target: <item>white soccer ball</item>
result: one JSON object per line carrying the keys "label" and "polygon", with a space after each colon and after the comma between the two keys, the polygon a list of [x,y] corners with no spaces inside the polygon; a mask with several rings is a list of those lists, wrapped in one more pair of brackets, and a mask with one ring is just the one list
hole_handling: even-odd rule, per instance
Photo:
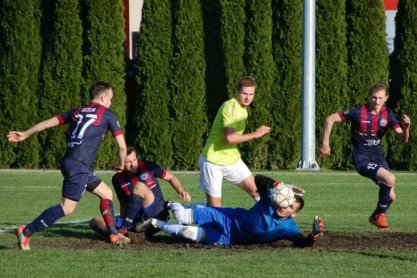
{"label": "white soccer ball", "polygon": [[284,208],[288,207],[288,206],[292,205],[295,199],[294,194],[292,187],[280,184],[279,186],[275,187],[272,193],[271,194],[271,199],[274,204],[279,207]]}

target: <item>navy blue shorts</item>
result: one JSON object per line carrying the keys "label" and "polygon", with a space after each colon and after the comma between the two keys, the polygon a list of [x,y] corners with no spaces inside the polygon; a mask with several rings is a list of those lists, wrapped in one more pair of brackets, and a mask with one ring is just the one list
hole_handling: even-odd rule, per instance
{"label": "navy blue shorts", "polygon": [[61,172],[64,177],[62,192],[62,197],[75,201],[79,201],[86,190],[92,192],[102,181],[95,175],[93,171],[88,168],[85,164],[77,160],[67,158],[62,161],[61,166]]}
{"label": "navy blue shorts", "polygon": [[141,208],[135,218],[134,223],[141,222],[149,218],[156,218],[165,221],[167,221],[169,217],[169,213],[165,206],[164,201],[162,200],[156,200],[155,198],[154,202],[145,208]]}
{"label": "navy blue shorts", "polygon": [[381,167],[389,171],[389,167],[385,158],[372,158],[366,155],[357,154],[353,157],[353,161],[355,166],[356,171],[361,175],[371,179],[375,182],[377,183],[377,181],[376,176],[377,172]]}

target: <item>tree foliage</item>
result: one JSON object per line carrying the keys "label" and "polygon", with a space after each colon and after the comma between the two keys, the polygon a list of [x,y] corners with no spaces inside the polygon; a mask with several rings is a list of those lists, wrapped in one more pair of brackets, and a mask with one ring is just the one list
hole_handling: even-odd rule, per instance
{"label": "tree foliage", "polygon": [[[111,110],[116,114],[122,127],[125,127],[126,95],[124,91],[125,87],[125,54],[123,45],[125,37],[124,31],[123,1],[91,0],[82,0],[82,9],[84,32],[84,43],[83,48],[84,62],[83,66],[84,86],[84,99],[87,103],[89,89],[96,81],[104,81],[112,83],[115,89]],[[108,133],[97,154],[96,167],[108,169],[116,162],[116,154],[117,146],[116,141],[112,139]]]}
{"label": "tree foliage", "polygon": [[[82,27],[81,20],[79,16],[79,0],[59,0],[54,2],[44,1],[43,9],[44,13],[43,20],[43,35],[44,39],[43,44],[44,51],[41,73],[41,88],[39,96],[40,103],[39,108],[39,115],[42,119],[46,119],[73,108],[80,106],[80,91],[82,83]],[[40,134],[42,148],[41,149],[42,164],[44,168],[56,168],[60,166],[60,162],[66,150],[66,143],[65,130],[68,126],[61,126]]]}
{"label": "tree foliage", "polygon": [[139,45],[137,65],[137,72],[138,88],[136,98],[136,130],[134,142],[138,149],[138,154],[148,160],[156,161],[166,167],[172,166],[172,125],[175,123],[171,120],[169,107],[171,98],[169,83],[172,75],[170,64],[173,52],[172,43],[172,8],[171,1],[158,1],[150,0],[144,2],[144,10],[141,28],[141,33]]}
{"label": "tree foliage", "polygon": [[202,148],[202,140],[207,131],[207,123],[205,111],[205,74],[206,68],[204,52],[203,22],[202,15],[202,9],[200,3],[192,0],[175,0],[175,6],[174,21],[173,25],[174,29],[174,49],[172,65],[174,71],[171,81],[172,88],[171,105],[171,110],[173,114],[173,133],[172,138],[174,154],[174,169],[196,169],[197,159]]}
{"label": "tree foliage", "polygon": [[37,94],[39,86],[39,71],[41,60],[40,13],[38,1],[9,0],[2,0],[0,4],[0,100],[0,135],[2,139],[0,141],[0,167],[39,167],[39,154],[40,148],[38,137],[34,136],[23,142],[18,144],[11,144],[7,142],[6,137],[8,132],[12,130],[24,131],[34,125],[38,119],[38,103]]}

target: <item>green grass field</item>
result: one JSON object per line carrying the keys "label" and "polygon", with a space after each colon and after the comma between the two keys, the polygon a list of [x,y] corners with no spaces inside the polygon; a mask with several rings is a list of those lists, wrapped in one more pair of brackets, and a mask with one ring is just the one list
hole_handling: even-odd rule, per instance
{"label": "green grass field", "polygon": [[[59,221],[52,227],[33,235],[31,243],[32,251],[23,252],[17,248],[14,232],[16,225],[30,222],[45,209],[57,203],[61,197],[61,174],[57,172],[0,172],[0,272],[2,277],[269,277],[417,277],[417,248],[414,244],[411,248],[376,247],[371,244],[365,248],[342,248],[329,246],[323,247],[319,245],[308,249],[280,248],[187,248],[181,245],[177,248],[143,248],[139,245],[126,247],[121,247],[104,244],[104,248],[68,248],[66,242],[87,242],[103,240],[88,228],[86,221],[93,216],[99,214],[98,198],[86,192],[74,214]],[[396,173],[397,179],[396,187],[397,201],[389,211],[390,231],[380,231],[368,223],[368,217],[376,205],[378,187],[369,180],[353,172],[327,172],[311,173],[287,171],[264,173],[274,178],[301,185],[306,189],[305,207],[296,220],[303,231],[308,232],[315,214],[324,217],[326,232],[339,234],[364,236],[384,234],[407,233],[411,239],[417,238],[417,217],[415,199],[416,173]],[[244,193],[226,181],[223,186],[223,206],[249,207],[254,202]],[[204,201],[204,194],[198,187],[198,173],[177,173],[185,188],[192,194],[193,202]],[[166,183],[162,183],[163,191],[166,199],[177,200],[173,190]],[[97,173],[109,185],[111,181],[111,173]]]}

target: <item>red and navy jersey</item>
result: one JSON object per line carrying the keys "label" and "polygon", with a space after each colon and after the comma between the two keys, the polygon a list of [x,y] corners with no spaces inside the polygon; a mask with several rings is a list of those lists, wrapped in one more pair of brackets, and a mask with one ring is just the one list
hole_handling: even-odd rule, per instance
{"label": "red and navy jersey", "polygon": [[164,202],[162,192],[159,184],[158,179],[159,178],[163,179],[166,174],[166,170],[157,164],[151,161],[138,161],[138,171],[136,175],[132,177],[128,174],[124,172],[115,174],[112,179],[112,183],[117,195],[119,200],[124,199],[128,199],[132,193],[133,185],[139,182],[143,183],[150,189],[151,189],[155,196],[155,200],[158,201]]}
{"label": "red and navy jersey", "polygon": [[90,103],[89,105],[77,108],[57,115],[60,125],[69,124],[66,136],[67,136],[67,150],[64,158],[70,158],[78,160],[86,164],[90,169],[96,157],[96,154],[101,143],[107,131],[110,130],[114,137],[123,133],[116,117],[111,110],[97,103]]}
{"label": "red and navy jersey", "polygon": [[395,129],[400,127],[397,119],[392,111],[384,105],[378,114],[374,115],[369,109],[368,105],[362,104],[364,105],[359,105],[354,108],[345,110],[337,113],[343,121],[351,121],[351,141],[353,154],[358,153],[384,157],[383,149],[381,145],[381,139],[389,128]]}

